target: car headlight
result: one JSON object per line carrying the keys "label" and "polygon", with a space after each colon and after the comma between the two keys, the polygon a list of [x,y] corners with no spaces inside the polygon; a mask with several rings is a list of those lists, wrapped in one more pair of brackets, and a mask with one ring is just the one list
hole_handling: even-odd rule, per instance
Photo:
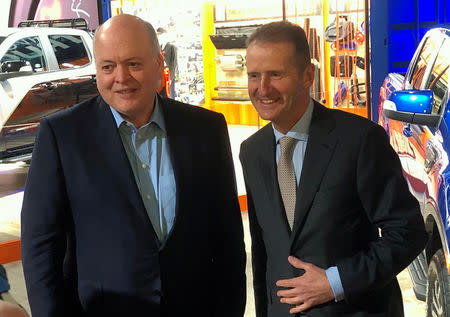
{"label": "car headlight", "polygon": [[396,111],[397,109],[396,104],[393,102],[389,100],[384,100],[383,105],[383,109],[386,110],[391,110]]}

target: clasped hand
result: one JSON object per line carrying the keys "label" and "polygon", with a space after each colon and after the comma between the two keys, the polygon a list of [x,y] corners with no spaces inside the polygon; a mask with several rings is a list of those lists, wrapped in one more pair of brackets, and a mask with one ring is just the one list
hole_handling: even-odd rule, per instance
{"label": "clasped hand", "polygon": [[295,278],[277,281],[276,286],[286,288],[277,292],[277,296],[279,296],[281,303],[285,303],[295,306],[289,310],[292,315],[293,314],[303,312],[314,306],[327,302],[334,299],[334,295],[327,277],[325,270],[310,263],[304,262],[290,255],[288,258],[289,263],[296,268],[305,270],[304,274]]}

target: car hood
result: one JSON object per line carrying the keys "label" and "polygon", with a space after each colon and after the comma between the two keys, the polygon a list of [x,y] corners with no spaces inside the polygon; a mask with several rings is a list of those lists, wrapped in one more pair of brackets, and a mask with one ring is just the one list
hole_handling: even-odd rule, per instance
{"label": "car hood", "polygon": [[[95,75],[95,65],[92,63],[84,67],[73,69],[38,74],[34,74],[30,76],[12,77],[0,82],[0,131],[8,119],[29,91],[36,85],[48,82],[56,82],[60,80],[74,79],[81,76],[88,76]],[[60,75],[64,72],[64,76]]]}

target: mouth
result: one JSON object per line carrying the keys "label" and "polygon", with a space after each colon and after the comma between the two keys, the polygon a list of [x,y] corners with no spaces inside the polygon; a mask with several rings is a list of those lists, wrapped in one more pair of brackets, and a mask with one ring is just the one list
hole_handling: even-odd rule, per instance
{"label": "mouth", "polygon": [[260,99],[260,102],[264,104],[270,104],[274,102],[276,100],[272,99]]}
{"label": "mouth", "polygon": [[279,98],[273,99],[269,99],[265,98],[263,99],[259,98],[258,100],[261,105],[265,106],[269,106],[279,102],[280,100]]}
{"label": "mouth", "polygon": [[120,95],[125,96],[130,95],[137,91],[137,89],[123,89],[119,90],[116,90],[115,93]]}

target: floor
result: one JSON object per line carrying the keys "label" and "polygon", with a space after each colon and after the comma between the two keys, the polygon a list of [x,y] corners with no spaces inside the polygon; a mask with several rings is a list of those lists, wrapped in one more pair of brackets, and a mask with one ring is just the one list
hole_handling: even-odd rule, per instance
{"label": "floor", "polygon": [[[20,211],[23,194],[23,188],[28,168],[26,164],[20,163],[15,164],[0,164],[0,242],[6,241],[20,236]],[[240,144],[244,139],[256,131],[257,127],[237,126],[230,126],[229,131],[235,165],[237,185],[239,194],[245,194],[245,190],[241,168],[238,157]],[[403,297],[406,317],[421,317],[425,315],[425,304],[415,298],[412,288],[412,282],[406,269],[398,275]],[[7,271],[11,286],[11,294],[29,313],[29,307],[26,295],[23,273],[20,261],[6,264],[5,267]],[[250,253],[251,242],[248,227],[248,219],[247,212],[243,212],[242,217],[245,234],[245,240],[247,255],[247,285],[248,293],[245,317],[255,317],[253,292],[252,288],[251,257]]]}

